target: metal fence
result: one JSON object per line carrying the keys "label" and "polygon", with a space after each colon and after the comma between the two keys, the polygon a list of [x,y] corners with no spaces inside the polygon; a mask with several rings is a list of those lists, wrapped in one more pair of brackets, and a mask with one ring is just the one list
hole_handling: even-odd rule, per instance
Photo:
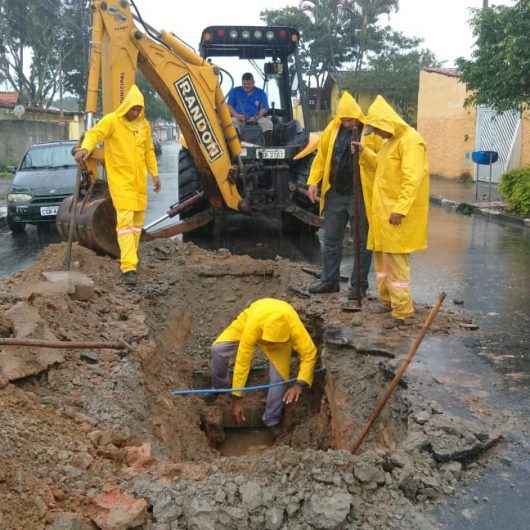
{"label": "metal fence", "polygon": [[[497,151],[500,159],[492,166],[492,182],[498,183],[502,174],[519,165],[521,144],[521,113],[516,111],[498,113],[492,109],[485,107],[477,107],[475,151]],[[489,166],[475,166],[475,179],[482,181],[489,181]]]}

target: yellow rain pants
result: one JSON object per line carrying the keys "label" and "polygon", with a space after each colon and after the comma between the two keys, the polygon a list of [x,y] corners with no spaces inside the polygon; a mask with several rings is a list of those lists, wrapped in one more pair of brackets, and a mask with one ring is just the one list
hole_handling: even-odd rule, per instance
{"label": "yellow rain pants", "polygon": [[117,237],[120,250],[120,269],[122,273],[136,270],[138,262],[138,252],[142,228],[144,224],[145,210],[138,211],[117,209]]}
{"label": "yellow rain pants", "polygon": [[387,305],[392,308],[392,316],[399,319],[404,319],[414,314],[414,309],[410,289],[410,254],[399,254],[379,252],[375,251],[373,254],[379,298],[382,303]]}

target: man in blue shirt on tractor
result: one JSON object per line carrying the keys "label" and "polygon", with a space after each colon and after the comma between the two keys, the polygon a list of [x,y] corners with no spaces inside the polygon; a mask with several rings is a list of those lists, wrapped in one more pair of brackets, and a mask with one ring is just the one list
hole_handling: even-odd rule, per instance
{"label": "man in blue shirt on tractor", "polygon": [[254,76],[250,73],[245,73],[242,77],[242,86],[232,88],[228,95],[228,105],[236,128],[240,131],[240,127],[246,124],[258,124],[262,130],[265,136],[266,143],[269,143],[273,128],[273,124],[271,118],[265,115],[269,111],[269,107],[266,93],[261,89],[255,86]]}

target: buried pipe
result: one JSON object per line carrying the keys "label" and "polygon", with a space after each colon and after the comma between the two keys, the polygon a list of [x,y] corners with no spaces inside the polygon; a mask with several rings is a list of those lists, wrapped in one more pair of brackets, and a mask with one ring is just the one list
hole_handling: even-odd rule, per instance
{"label": "buried pipe", "polygon": [[[292,378],[281,382],[264,384],[263,384],[238,388],[218,388],[196,389],[183,389],[171,390],[170,393],[172,396],[193,395],[206,395],[220,393],[245,392],[249,392],[261,390],[296,382],[298,378]],[[325,372],[326,368],[321,368],[314,371],[314,374]]]}
{"label": "buried pipe", "polygon": [[130,346],[125,341],[121,341],[116,343],[94,342],[57,341],[36,340],[30,339],[4,338],[0,338],[0,346],[16,346],[39,347],[58,349],[105,349],[130,350]]}
{"label": "buried pipe", "polygon": [[369,432],[373,424],[380,414],[385,405],[392,395],[413,359],[421,343],[432,323],[436,317],[446,297],[446,293],[442,292],[439,296],[437,301],[431,310],[419,334],[415,340],[406,356],[404,361],[396,373],[387,390],[384,396],[380,399],[358,438],[353,447],[352,453],[356,454]]}

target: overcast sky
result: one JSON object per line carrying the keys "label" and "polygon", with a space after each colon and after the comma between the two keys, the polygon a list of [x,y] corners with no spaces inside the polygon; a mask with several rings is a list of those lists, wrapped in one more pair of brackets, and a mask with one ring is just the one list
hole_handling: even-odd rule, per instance
{"label": "overcast sky", "polygon": [[[423,38],[427,47],[434,51],[439,60],[446,61],[445,66],[452,66],[458,56],[469,56],[473,42],[471,32],[467,22],[470,15],[470,8],[482,8],[483,0],[400,0],[400,12],[391,15],[385,22],[409,36],[415,36]],[[135,0],[146,20],[156,28],[170,30],[196,48],[202,31],[208,25],[226,24],[239,25],[260,25],[259,12],[264,9],[275,9],[290,5],[298,5],[300,0],[231,0],[223,2],[216,0],[197,0],[186,3],[186,8],[182,9],[182,3],[165,0]],[[513,4],[514,0],[492,0],[490,4]]]}

